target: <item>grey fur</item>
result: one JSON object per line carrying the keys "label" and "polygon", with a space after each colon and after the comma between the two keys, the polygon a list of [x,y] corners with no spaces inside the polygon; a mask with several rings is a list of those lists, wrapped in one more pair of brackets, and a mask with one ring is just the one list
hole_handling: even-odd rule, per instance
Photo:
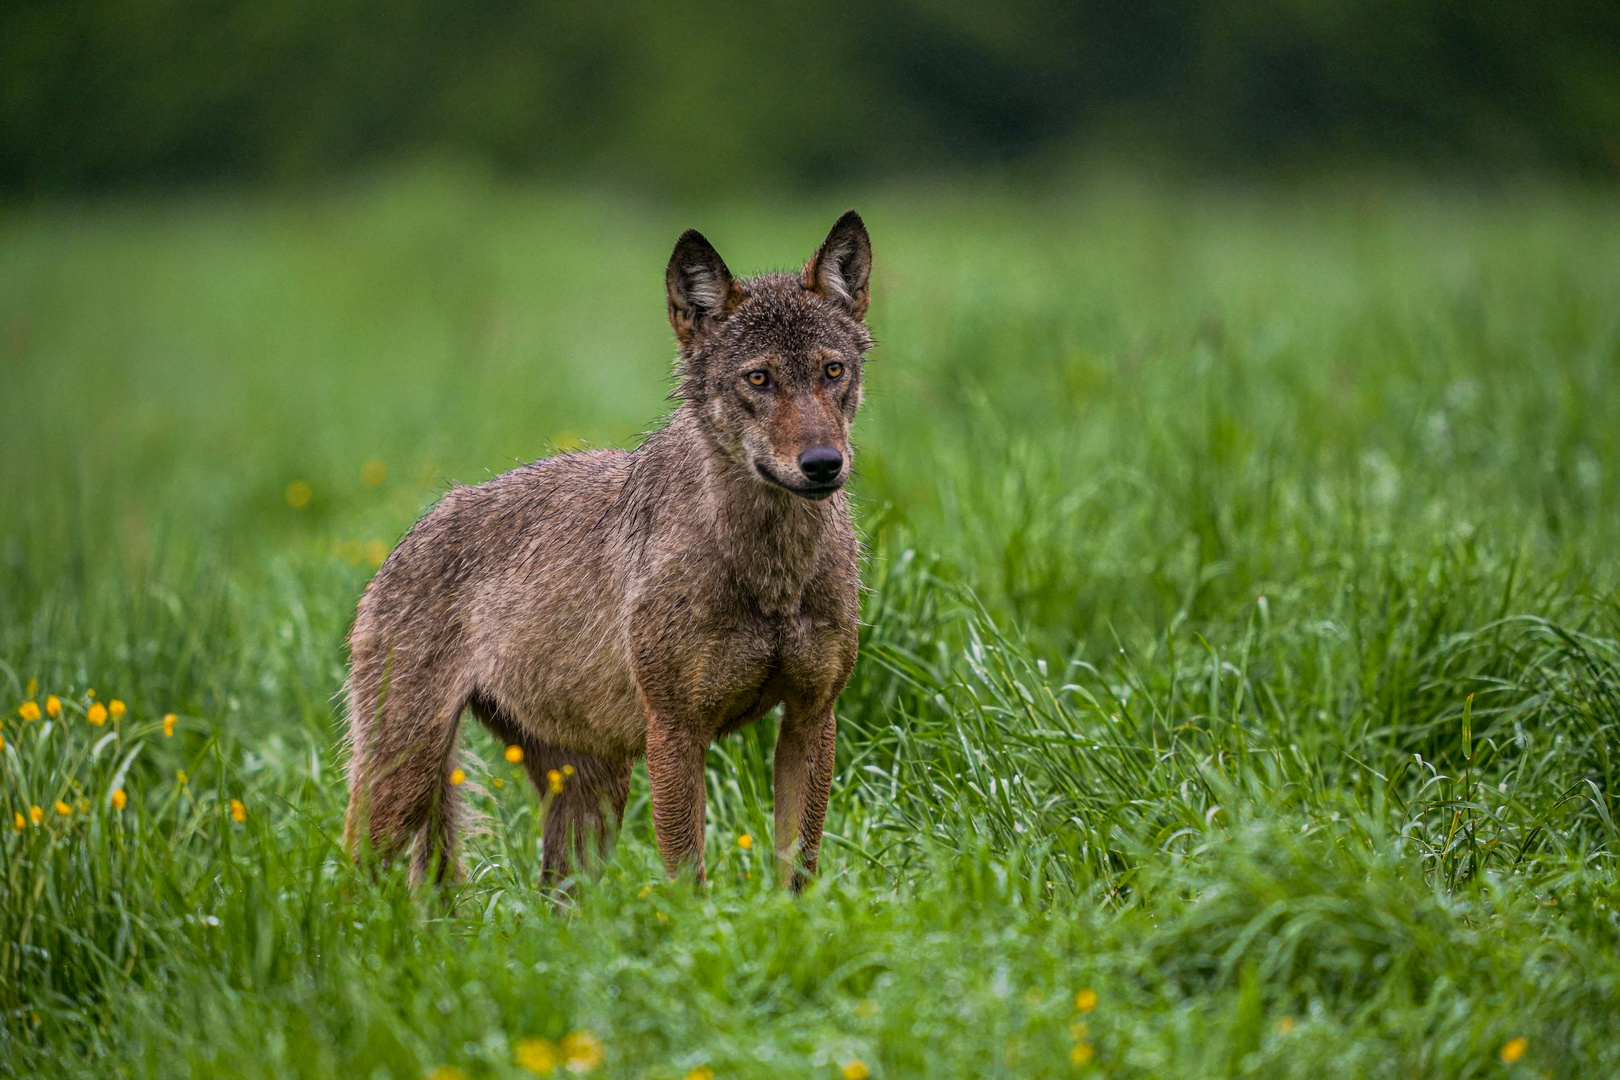
{"label": "grey fur", "polygon": [[[857,658],[858,548],[843,487],[850,469],[849,427],[860,401],[872,251],[864,226],[852,210],[841,218],[803,272],[735,280],[709,242],[691,230],[680,238],[666,272],[670,319],[680,345],[678,408],[637,450],[575,453],[538,461],[474,487],[454,487],[407,535],[367,587],[352,632],[347,702],[351,759],[346,845],[391,857],[415,840],[414,875],[455,874],[460,791],[449,782],[461,714],[468,709],[503,741],[522,747],[531,777],[545,796],[549,770],[573,767],[543,826],[545,877],[562,881],[585,859],[601,853],[622,819],[633,762],[647,755],[659,849],[671,874],[686,864],[703,878],[704,751],[708,743],[752,723],[780,702],[784,710],[774,758],[776,845],[794,887],[815,871],[832,772],[835,730],[833,706]],[[816,484],[799,462],[804,450],[829,447],[842,455],[837,475]]]}

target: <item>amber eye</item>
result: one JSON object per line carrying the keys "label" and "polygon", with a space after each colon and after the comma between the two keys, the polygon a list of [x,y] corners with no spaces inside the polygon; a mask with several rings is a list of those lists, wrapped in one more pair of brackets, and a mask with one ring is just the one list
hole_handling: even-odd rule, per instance
{"label": "amber eye", "polygon": [[833,362],[826,365],[825,372],[829,379],[837,379],[844,373],[844,365],[838,362]]}
{"label": "amber eye", "polygon": [[762,387],[766,385],[768,381],[768,374],[762,370],[758,370],[747,373],[746,377],[747,381],[752,385],[756,387]]}

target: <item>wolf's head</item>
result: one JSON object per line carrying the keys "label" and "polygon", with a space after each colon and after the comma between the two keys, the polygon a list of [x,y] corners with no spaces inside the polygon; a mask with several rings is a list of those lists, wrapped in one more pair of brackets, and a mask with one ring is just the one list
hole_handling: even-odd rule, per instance
{"label": "wolf's head", "polygon": [[868,304],[872,257],[869,237],[858,214],[849,210],[839,220],[800,274],[774,273],[737,281],[707,239],[690,229],[678,241],[665,273],[670,319],[681,347],[679,396],[693,404],[713,444],[760,480],[809,499],[824,499],[846,483],[851,469],[849,426],[861,400],[862,367],[871,339],[863,320]]}

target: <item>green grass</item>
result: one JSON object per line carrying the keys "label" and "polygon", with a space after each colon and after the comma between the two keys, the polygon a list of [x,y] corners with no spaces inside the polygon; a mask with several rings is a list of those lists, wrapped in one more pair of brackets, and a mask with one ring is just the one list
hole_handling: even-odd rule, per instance
{"label": "green grass", "polygon": [[[857,1060],[875,1077],[1600,1077],[1620,1072],[1620,565],[1620,215],[1610,193],[1531,189],[1487,193],[1372,183],[1261,192],[1160,188],[1116,176],[1061,194],[934,188],[877,192],[858,200],[876,239],[875,333],[856,484],[869,555],[862,662],[841,702],[839,763],[822,879],[795,901],[768,880],[769,721],[712,750],[708,888],[662,880],[640,777],[614,861],[560,908],[536,892],[538,803],[483,733],[468,729],[485,816],[465,884],[436,896],[354,873],[335,848],[344,800],[333,699],[344,673],[343,633],[373,560],[442,490],[579,441],[626,446],[660,414],[671,354],[660,272],[679,229],[699,225],[740,272],[802,259],[842,206],[732,206],[677,213],[610,195],[506,189],[460,175],[414,174],[314,196],[242,196],[9,210],[0,221],[0,697],[0,825],[0,1075],[56,1077],[516,1077],[519,1040],[590,1033],[607,1077],[835,1077]],[[58,719],[22,722],[15,707],[53,693],[65,703]],[[99,728],[86,721],[89,688],[129,713]],[[314,492],[302,509],[284,497],[295,480]]]}

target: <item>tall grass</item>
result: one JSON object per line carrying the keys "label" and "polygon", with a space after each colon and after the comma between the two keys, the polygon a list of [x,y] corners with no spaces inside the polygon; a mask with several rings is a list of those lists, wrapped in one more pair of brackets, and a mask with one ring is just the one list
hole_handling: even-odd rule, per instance
{"label": "tall grass", "polygon": [[[659,410],[669,354],[657,271],[678,228],[698,223],[738,269],[777,265],[809,248],[832,215],[762,206],[687,216],[608,200],[497,189],[461,177],[413,176],[316,197],[26,210],[0,225],[0,420],[8,434],[0,544],[1,735],[0,1074],[23,1076],[514,1076],[580,1031],[573,1066],[612,1076],[880,1076],[1604,1076],[1618,1069],[1616,768],[1620,651],[1613,538],[1620,530],[1620,217],[1603,197],[1564,190],[1484,195],[1388,186],[1257,193],[1151,189],[1115,178],[1066,194],[898,191],[862,201],[881,257],[857,486],[869,548],[862,662],[840,705],[839,759],[821,881],[797,901],[774,889],[768,857],[770,720],[710,751],[708,888],[662,880],[640,775],[613,862],[562,899],[537,892],[539,803],[482,733],[468,730],[481,823],[464,882],[439,895],[353,872],[335,846],[344,801],[334,715],[346,622],[375,558],[443,487],[576,442],[629,443]],[[92,726],[89,690],[130,703],[125,717]],[[53,693],[62,714],[25,722],[14,708]]]}

